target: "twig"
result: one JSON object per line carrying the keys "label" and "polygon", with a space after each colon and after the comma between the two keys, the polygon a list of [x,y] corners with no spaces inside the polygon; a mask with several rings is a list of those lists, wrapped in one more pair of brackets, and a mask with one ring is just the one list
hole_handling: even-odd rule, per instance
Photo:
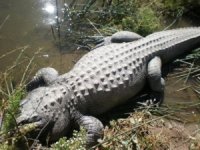
{"label": "twig", "polygon": [[0,93],[3,93],[1,94],[8,96],[6,97],[10,96],[0,88]]}
{"label": "twig", "polygon": [[14,65],[10,67],[6,70],[7,72],[13,69],[19,65],[23,64],[23,63],[27,61],[25,60],[21,61],[23,62],[19,62],[19,63]]}
{"label": "twig", "polygon": [[8,19],[9,19],[10,15],[7,15],[7,16],[4,20],[0,26],[0,30],[1,30]]}
{"label": "twig", "polygon": [[53,37],[54,41],[56,41],[56,38],[54,30],[52,24],[51,26],[51,30]]}
{"label": "twig", "polygon": [[4,78],[6,86],[7,92],[9,96],[11,95],[10,91],[6,77],[6,72],[4,75]]}
{"label": "twig", "polygon": [[60,26],[59,15],[59,11],[58,0],[56,0],[56,17],[57,15],[56,20],[57,28],[58,40],[60,41],[58,41],[60,52],[61,50],[61,32],[60,34],[61,30],[60,32]]}
{"label": "twig", "polygon": [[39,49],[30,60],[29,63],[26,68],[24,72],[21,80],[19,86],[20,84],[20,88],[22,86],[25,79],[26,73],[27,75],[28,70],[30,67],[30,66],[32,63],[35,57],[35,55],[39,53],[42,49]]}
{"label": "twig", "polygon": [[0,60],[1,59],[5,57],[10,54],[14,53],[15,51],[23,49],[26,49],[30,46],[23,46],[25,47],[20,47],[16,49],[14,49],[0,56]]}
{"label": "twig", "polygon": [[181,88],[175,91],[177,91],[178,92],[186,89],[191,87],[192,86],[188,86]]}
{"label": "twig", "polygon": [[193,64],[181,59],[178,59],[174,62],[179,62],[184,63],[188,65],[192,65]]}
{"label": "twig", "polygon": [[[196,77],[200,76],[200,72],[199,74],[194,75],[191,77]],[[195,71],[198,72],[200,71],[200,69],[198,70]]]}
{"label": "twig", "polygon": [[164,27],[164,31],[167,30],[173,26],[180,18],[183,14],[183,11],[179,11],[174,21],[169,25],[165,28]]}
{"label": "twig", "polygon": [[89,22],[100,35],[103,36],[101,33],[92,22],[88,19],[87,19]]}
{"label": "twig", "polygon": [[35,145],[36,141],[36,139],[37,141],[39,137],[47,126],[48,124],[49,126],[50,121],[50,119],[46,124],[40,131],[36,138],[35,139],[33,143],[29,149],[30,150],[32,150],[34,145]]}
{"label": "twig", "polygon": [[2,129],[3,121],[5,110],[3,107],[5,102],[4,98],[2,101],[2,110],[0,114],[0,132]]}
{"label": "twig", "polygon": [[13,65],[13,66],[17,66],[19,61],[22,56],[22,55],[26,49],[26,46],[24,49],[23,47],[20,53],[16,59]]}
{"label": "twig", "polygon": [[[185,71],[181,73],[184,73],[185,74],[181,74],[180,72],[180,75],[177,75],[173,77],[173,76],[170,78],[175,78],[184,77],[188,75],[188,73],[186,73],[184,72],[188,72],[189,71]],[[200,71],[200,68],[199,70],[193,69],[191,70],[194,70],[189,73],[191,74],[192,74],[196,73]],[[191,77],[195,77],[199,75],[194,75]]]}
{"label": "twig", "polygon": [[188,80],[190,75],[191,75],[193,66],[194,66],[194,60],[191,66],[187,76],[184,82],[184,84],[186,84]]}

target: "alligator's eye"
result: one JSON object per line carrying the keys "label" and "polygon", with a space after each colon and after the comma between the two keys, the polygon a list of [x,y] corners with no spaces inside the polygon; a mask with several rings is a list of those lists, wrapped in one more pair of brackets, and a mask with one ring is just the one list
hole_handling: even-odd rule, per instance
{"label": "alligator's eye", "polygon": [[40,120],[41,118],[37,115],[32,116],[29,120],[31,121],[29,122],[35,122]]}

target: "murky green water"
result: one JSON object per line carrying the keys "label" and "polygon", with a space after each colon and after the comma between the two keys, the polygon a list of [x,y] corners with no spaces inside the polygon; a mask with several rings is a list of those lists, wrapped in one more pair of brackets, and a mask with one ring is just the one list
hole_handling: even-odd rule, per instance
{"label": "murky green water", "polygon": [[[23,57],[31,58],[35,52],[42,48],[42,50],[37,56],[35,60],[36,64],[35,69],[43,67],[50,66],[54,67],[63,73],[69,70],[73,66],[74,62],[80,58],[85,52],[77,51],[69,53],[61,54],[59,48],[55,45],[55,41],[52,34],[51,27],[56,21],[56,17],[57,15],[55,9],[56,4],[54,0],[1,0],[0,3],[0,56],[12,50],[20,47],[29,46],[25,51]],[[167,81],[165,100],[165,104],[170,105],[175,105],[178,103],[184,103],[187,105],[194,102],[197,102],[198,98],[191,88],[179,91],[182,86],[182,83],[174,84],[175,80],[168,78]],[[19,55],[21,51],[19,49],[13,53],[6,56],[0,59],[0,71],[5,71],[7,67],[12,65]],[[195,109],[188,110],[188,115],[189,119],[199,121],[200,115],[200,111]],[[22,64],[17,71],[16,76],[21,76],[20,69],[23,70],[25,66]],[[66,26],[66,30],[70,29],[70,21]],[[185,26],[185,22],[183,22],[184,26]]]}
{"label": "murky green water", "polygon": [[[37,50],[42,49],[39,55],[37,55],[36,60],[37,64],[36,68],[47,66],[51,66],[56,68],[60,71],[65,71],[69,69],[73,65],[73,61],[78,59],[81,52],[77,52],[68,54],[61,54],[59,48],[55,45],[55,41],[53,37],[51,29],[51,25],[55,25],[56,21],[57,12],[56,11],[56,5],[55,0],[19,0],[15,1],[11,0],[1,0],[0,3],[0,56],[14,49],[28,45],[30,47],[25,51],[25,55],[30,59]],[[14,53],[7,56],[0,60],[1,61],[0,66],[0,71],[3,71],[15,61],[17,57],[20,53],[20,49]],[[64,7],[63,1],[59,0],[59,5],[61,8]],[[70,27],[70,22],[65,25]],[[66,31],[68,28],[66,26]]]}

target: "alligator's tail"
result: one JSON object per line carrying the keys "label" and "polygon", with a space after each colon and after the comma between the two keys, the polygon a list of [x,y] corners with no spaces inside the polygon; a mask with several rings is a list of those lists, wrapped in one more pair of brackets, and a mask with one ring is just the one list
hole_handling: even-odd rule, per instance
{"label": "alligator's tail", "polygon": [[157,32],[146,37],[146,38],[150,38],[153,43],[155,43],[153,46],[153,50],[151,49],[155,55],[156,55],[160,56],[164,64],[165,63],[166,63],[189,51],[193,50],[196,48],[200,47],[200,27],[191,27],[189,28],[182,28],[178,29],[170,30],[165,31]]}

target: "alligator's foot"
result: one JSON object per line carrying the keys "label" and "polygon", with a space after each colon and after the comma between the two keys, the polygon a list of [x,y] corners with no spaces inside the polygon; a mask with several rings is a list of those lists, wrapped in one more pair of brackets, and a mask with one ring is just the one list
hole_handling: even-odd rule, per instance
{"label": "alligator's foot", "polygon": [[97,144],[98,143],[98,139],[104,138],[103,137],[103,123],[102,125],[101,121],[94,117],[90,116],[85,116],[78,112],[73,112],[73,115],[72,115],[76,124],[85,128],[87,132],[87,136],[86,147],[89,148]]}
{"label": "alligator's foot", "polygon": [[149,95],[150,98],[147,100],[147,103],[148,105],[159,106],[163,103],[164,97],[164,92],[158,92],[152,91]]}
{"label": "alligator's foot", "polygon": [[154,57],[148,64],[148,80],[150,87],[153,92],[150,95],[151,99],[154,100],[160,104],[163,102],[164,96],[164,92],[165,82],[163,78],[161,76],[161,59],[158,57]]}
{"label": "alligator's foot", "polygon": [[117,43],[130,42],[138,40],[142,38],[143,38],[143,37],[136,33],[128,31],[120,31],[115,33],[111,36],[110,36],[103,38],[103,39],[98,45],[97,44],[95,48],[97,48],[103,46],[108,45],[112,43]]}
{"label": "alligator's foot", "polygon": [[43,68],[39,70],[38,70],[36,74],[26,86],[26,90],[29,91],[30,91],[37,88],[41,86],[47,86],[51,84],[58,76],[59,75],[57,71],[53,68],[49,67],[45,68]]}

